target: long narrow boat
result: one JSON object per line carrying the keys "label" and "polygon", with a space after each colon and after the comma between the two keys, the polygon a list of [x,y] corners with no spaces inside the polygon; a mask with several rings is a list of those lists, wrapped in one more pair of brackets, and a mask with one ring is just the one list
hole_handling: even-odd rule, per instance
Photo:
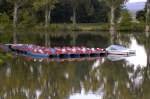
{"label": "long narrow boat", "polygon": [[38,46],[30,44],[4,44],[6,45],[1,45],[1,49],[2,48],[6,50],[11,51],[18,54],[25,56],[29,56],[35,58],[75,58],[92,57],[96,57],[105,56],[107,54],[105,50],[101,48],[95,48],[79,47],[61,47],[63,48],[58,47],[50,48],[51,47],[46,47]]}
{"label": "long narrow boat", "polygon": [[50,47],[46,47],[40,46],[29,44],[0,44],[0,48],[1,48],[6,51],[10,51],[17,54],[29,57],[42,59],[47,58],[51,59],[53,58],[57,58],[66,59],[71,58],[75,59],[76,58],[86,58],[91,57],[89,58],[95,57],[93,58],[99,57],[103,57],[109,55],[125,55],[127,56],[131,54],[135,54],[135,51],[119,45],[112,45],[105,49],[101,48],[95,48],[79,47],[61,47],[63,48],[57,47],[52,48]]}

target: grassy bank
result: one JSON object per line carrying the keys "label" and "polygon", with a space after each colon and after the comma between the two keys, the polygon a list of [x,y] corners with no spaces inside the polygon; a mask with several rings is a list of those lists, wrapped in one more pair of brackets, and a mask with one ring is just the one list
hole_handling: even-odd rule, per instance
{"label": "grassy bank", "polygon": [[[84,23],[80,23],[78,24],[75,26],[74,26],[71,24],[53,24],[49,25],[48,30],[51,31],[109,31],[109,28],[111,26],[107,23],[86,23],[86,24]],[[137,23],[134,23],[130,24],[118,24],[116,25],[116,29],[119,31],[133,31],[137,32],[144,31],[144,25],[142,22],[141,24]],[[33,32],[34,30],[41,31],[41,30],[43,31],[46,29],[42,26],[38,25],[32,28]]]}
{"label": "grassy bank", "polygon": [[143,32],[145,29],[145,24],[143,23],[132,23],[130,24],[122,24],[118,25],[118,30],[121,31],[128,31],[139,32]]}
{"label": "grassy bank", "polygon": [[83,24],[85,23],[80,23],[75,26],[71,24],[65,23],[63,24],[50,24],[47,29],[44,29],[46,28],[42,25],[37,25],[29,29],[32,29],[34,31],[45,31],[43,30],[54,31],[108,31],[109,29],[109,25],[105,23],[103,24],[95,23],[91,23]]}
{"label": "grassy bank", "polygon": [[[23,30],[27,31],[40,32],[46,31],[44,30],[53,31],[109,31],[109,24],[105,23],[80,23],[75,26],[74,26],[71,24],[66,23],[63,23],[59,24],[50,24],[46,30],[44,26],[45,25],[36,25],[32,26],[28,25],[18,25],[18,29],[16,30],[25,31]],[[133,23],[129,24],[120,24],[116,25],[117,30],[120,31],[135,31],[140,32],[144,31],[144,24],[142,23],[138,24],[140,23]],[[12,30],[12,25],[4,25],[6,26],[0,25],[0,30],[4,31],[7,30],[11,30],[12,32],[13,28]]]}

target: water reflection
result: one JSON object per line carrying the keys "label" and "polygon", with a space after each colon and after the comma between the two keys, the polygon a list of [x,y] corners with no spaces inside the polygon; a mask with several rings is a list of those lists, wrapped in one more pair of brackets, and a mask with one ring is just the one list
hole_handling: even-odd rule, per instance
{"label": "water reflection", "polygon": [[102,99],[103,95],[103,93],[101,92],[97,92],[97,94],[95,93],[90,92],[86,93],[85,92],[83,88],[81,92],[81,93],[74,94],[69,97],[69,99]]}
{"label": "water reflection", "polygon": [[133,65],[135,69],[139,67],[137,66],[141,66],[141,68],[145,67],[147,64],[147,56],[146,51],[144,47],[144,45],[139,45],[136,40],[135,38],[131,37],[130,40],[131,38],[131,43],[129,47],[130,48],[136,51],[136,56],[126,58],[127,61],[129,65]]}
{"label": "water reflection", "polygon": [[[17,57],[12,59],[5,60],[5,64],[0,65],[0,99],[86,99],[90,98],[97,99],[149,99],[150,95],[150,68],[148,56],[150,56],[149,52],[150,48],[149,42],[150,38],[145,36],[136,34],[137,35],[123,35],[119,34],[117,42],[125,45],[133,49],[136,49],[137,56],[135,58],[134,56],[128,59],[116,61],[111,61],[105,58],[101,59],[88,61],[89,60],[79,61],[52,62],[46,61],[42,62],[34,61],[27,61],[21,57]],[[74,40],[72,40],[72,36],[68,35],[49,36],[52,47],[56,45],[58,46],[69,45],[84,45],[88,47],[106,47],[111,44],[109,37],[103,34],[107,33],[77,33]],[[22,43],[31,43],[39,45],[44,45],[45,36],[43,35],[33,34],[32,38],[30,34],[18,34],[17,42]],[[12,42],[12,36],[4,34],[0,36],[0,43],[7,43]],[[50,40],[46,39],[46,43]]]}

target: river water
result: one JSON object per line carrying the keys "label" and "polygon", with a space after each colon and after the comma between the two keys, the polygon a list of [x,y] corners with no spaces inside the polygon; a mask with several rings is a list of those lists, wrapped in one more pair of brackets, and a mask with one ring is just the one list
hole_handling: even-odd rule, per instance
{"label": "river water", "polygon": [[[96,60],[89,60],[91,59],[72,61],[74,60],[62,61],[44,61],[30,60],[26,58],[19,56],[14,56],[13,58],[4,60],[4,64],[0,64],[0,99],[150,99],[150,43],[150,38],[143,33],[117,33],[116,38],[114,39],[117,44],[121,44],[126,46],[131,49],[136,50],[136,56],[128,57],[117,61],[113,61],[106,57],[100,58]],[[59,32],[55,33],[18,33],[14,35],[10,33],[0,33],[0,43],[11,43],[14,41],[18,43],[34,44],[44,46],[49,46],[53,47],[58,46],[77,46],[96,47],[105,48],[112,44],[112,37],[106,32]]]}

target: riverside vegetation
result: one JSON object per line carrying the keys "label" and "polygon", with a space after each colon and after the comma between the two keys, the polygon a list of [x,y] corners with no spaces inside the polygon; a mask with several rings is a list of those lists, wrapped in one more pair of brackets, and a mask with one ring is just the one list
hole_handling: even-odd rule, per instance
{"label": "riverside vegetation", "polygon": [[[144,14],[138,14],[141,13],[141,12],[137,13],[137,20],[138,18],[140,23],[137,23],[131,22],[132,20],[130,15],[128,11],[125,7],[125,3],[128,1],[126,0],[77,0],[0,0],[0,30],[3,31],[10,29],[11,30],[17,29],[17,30],[21,29],[36,30],[43,30],[47,28],[52,31],[63,30],[73,30],[71,31],[78,30],[86,31],[101,30],[105,30],[105,31],[109,30],[109,27],[113,27],[116,26],[117,30],[126,31],[131,31],[129,30],[138,31],[143,31],[145,28],[145,24],[149,24],[149,3],[147,0],[147,4],[145,7],[145,11],[142,12]],[[146,18],[141,18],[144,17]]]}
{"label": "riverside vegetation", "polygon": [[47,31],[108,31],[112,31],[116,30],[121,31],[133,31],[140,32],[146,30],[144,31],[149,31],[150,23],[150,0],[147,0],[144,10],[137,12],[137,18],[138,22],[132,22],[131,16],[129,12],[125,7],[125,3],[129,0],[0,0],[0,33],[3,33],[9,31],[10,33],[23,32],[21,31],[37,32],[41,33]]}

